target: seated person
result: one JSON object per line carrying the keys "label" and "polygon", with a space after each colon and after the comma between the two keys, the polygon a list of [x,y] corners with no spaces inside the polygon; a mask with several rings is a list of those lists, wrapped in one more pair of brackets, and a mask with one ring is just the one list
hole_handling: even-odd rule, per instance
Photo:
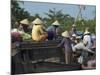
{"label": "seated person", "polygon": [[29,23],[28,19],[23,19],[25,20],[20,21],[20,27],[19,25],[20,29],[22,27],[24,31],[24,32],[28,33],[29,32],[29,28],[27,27],[29,27]]}
{"label": "seated person", "polygon": [[42,41],[46,40],[48,36],[47,32],[44,31],[44,29],[43,22],[38,18],[36,19],[32,22],[33,24],[32,35],[32,39],[35,41]]}
{"label": "seated person", "polygon": [[60,26],[59,28],[60,24],[57,20],[53,23],[52,24],[52,25],[47,28],[48,36],[48,40],[53,40],[51,39],[56,38],[56,36],[60,34],[61,30]]}

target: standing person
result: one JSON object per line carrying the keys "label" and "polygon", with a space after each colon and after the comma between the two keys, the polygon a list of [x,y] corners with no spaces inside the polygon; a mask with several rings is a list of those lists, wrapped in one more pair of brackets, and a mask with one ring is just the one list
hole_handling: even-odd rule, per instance
{"label": "standing person", "polygon": [[61,42],[58,46],[58,47],[63,46],[64,46],[65,50],[65,60],[66,64],[70,64],[72,61],[72,49],[70,37],[68,31],[66,31],[62,33],[63,38]]}
{"label": "standing person", "polygon": [[85,44],[87,48],[91,49],[92,45],[92,39],[90,31],[89,33],[89,28],[87,27],[84,33],[83,40],[83,41]]}
{"label": "standing person", "polygon": [[73,24],[70,32],[70,36],[74,35],[72,34],[77,34],[77,31],[76,26],[77,25]]}
{"label": "standing person", "polygon": [[20,21],[20,26],[19,27],[25,31],[23,32],[27,32],[25,33],[29,32],[28,26],[29,28],[29,23],[28,19],[23,19],[25,20]]}
{"label": "standing person", "polygon": [[78,60],[79,63],[83,63],[88,57],[88,52],[92,53],[96,53],[95,52],[87,48],[85,44],[82,40],[80,36],[75,37],[77,38],[77,44],[73,47],[73,51],[77,53],[78,52],[80,52],[80,56]]}
{"label": "standing person", "polygon": [[48,40],[53,40],[51,39],[56,38],[56,36],[60,34],[61,30],[60,26],[59,28],[60,24],[56,19],[56,21],[52,23],[52,25],[47,28],[48,36]]}
{"label": "standing person", "polygon": [[43,41],[47,39],[48,35],[45,31],[44,28],[45,28],[43,22],[38,18],[37,18],[32,22],[33,24],[32,35],[32,39],[36,41]]}

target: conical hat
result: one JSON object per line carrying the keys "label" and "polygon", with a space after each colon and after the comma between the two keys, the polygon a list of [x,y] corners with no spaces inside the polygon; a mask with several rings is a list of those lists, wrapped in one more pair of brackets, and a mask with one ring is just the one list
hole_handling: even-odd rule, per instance
{"label": "conical hat", "polygon": [[43,21],[38,18],[37,18],[31,23],[34,24],[43,24]]}
{"label": "conical hat", "polygon": [[28,19],[25,19],[19,22],[22,24],[29,25],[29,23]]}
{"label": "conical hat", "polygon": [[85,31],[84,34],[85,35],[91,33],[89,31]]}
{"label": "conical hat", "polygon": [[52,25],[56,25],[59,26],[60,24],[57,20],[56,21],[52,23]]}
{"label": "conical hat", "polygon": [[68,31],[66,31],[62,33],[62,36],[65,37],[70,37]]}
{"label": "conical hat", "polygon": [[75,27],[77,25],[74,24],[71,26]]}

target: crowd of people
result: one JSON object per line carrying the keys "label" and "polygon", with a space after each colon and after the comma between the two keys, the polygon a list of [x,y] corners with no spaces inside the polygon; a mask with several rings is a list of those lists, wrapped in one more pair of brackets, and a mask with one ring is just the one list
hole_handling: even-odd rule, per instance
{"label": "crowd of people", "polygon": [[41,42],[39,41],[55,40],[56,40],[57,36],[61,36],[61,38],[62,36],[61,43],[59,43],[57,47],[62,47],[62,46],[64,47],[65,59],[66,64],[72,63],[75,58],[78,63],[82,64],[82,68],[85,69],[94,69],[96,66],[96,35],[90,32],[90,28],[88,27],[86,27],[85,31],[83,33],[79,34],[75,24],[72,25],[72,29],[70,31],[64,30],[66,31],[62,32],[63,28],[62,30],[61,25],[58,21],[59,20],[54,21],[48,28],[46,28],[42,20],[38,18],[36,18],[32,23],[32,33],[30,34],[28,33],[29,29],[29,27],[30,23],[29,23],[28,19],[23,19],[25,20],[20,21],[20,23],[17,28],[15,28],[11,30],[12,42],[21,41],[24,39],[30,39],[30,38],[34,41]]}

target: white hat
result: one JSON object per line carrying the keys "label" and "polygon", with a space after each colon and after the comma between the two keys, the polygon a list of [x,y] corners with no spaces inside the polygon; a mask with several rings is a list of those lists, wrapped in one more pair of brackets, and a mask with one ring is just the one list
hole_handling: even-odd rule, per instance
{"label": "white hat", "polygon": [[22,24],[29,25],[29,23],[28,19],[25,19],[19,22]]}
{"label": "white hat", "polygon": [[59,26],[60,24],[57,20],[56,21],[52,23],[52,25],[56,25]]}
{"label": "white hat", "polygon": [[77,36],[76,39],[81,39],[81,36]]}
{"label": "white hat", "polygon": [[18,32],[18,29],[15,28],[10,31],[12,32]]}
{"label": "white hat", "polygon": [[70,37],[68,31],[66,31],[62,33],[62,36],[65,37]]}
{"label": "white hat", "polygon": [[78,35],[74,34],[71,36],[75,37]]}
{"label": "white hat", "polygon": [[74,24],[71,26],[75,27],[77,25]]}
{"label": "white hat", "polygon": [[89,31],[85,31],[84,34],[85,35],[91,33]]}
{"label": "white hat", "polygon": [[34,24],[43,24],[43,21],[38,18],[37,18],[31,23]]}

